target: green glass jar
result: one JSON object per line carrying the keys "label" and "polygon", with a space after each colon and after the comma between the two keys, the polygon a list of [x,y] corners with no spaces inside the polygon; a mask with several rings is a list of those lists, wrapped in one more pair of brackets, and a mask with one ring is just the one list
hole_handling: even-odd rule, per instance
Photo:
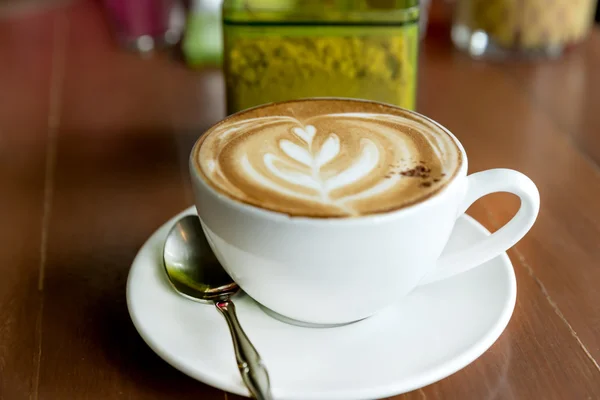
{"label": "green glass jar", "polygon": [[224,0],[223,7],[224,68],[227,96],[227,110],[229,114],[261,104],[310,97],[346,97],[373,100],[392,104],[409,109],[415,109],[419,36],[418,31],[419,9],[418,0]]}

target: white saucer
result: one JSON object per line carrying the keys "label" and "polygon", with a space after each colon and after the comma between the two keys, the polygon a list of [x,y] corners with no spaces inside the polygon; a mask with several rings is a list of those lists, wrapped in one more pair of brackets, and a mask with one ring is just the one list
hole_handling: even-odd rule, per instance
{"label": "white saucer", "polygon": [[[502,254],[485,265],[450,279],[417,289],[401,302],[375,316],[353,324],[332,328],[308,328],[286,324],[270,317],[248,295],[240,294],[235,300],[241,323],[261,355],[270,373],[273,394],[276,399],[297,400],[345,400],[382,398],[414,390],[449,376],[472,362],[493,344],[505,328],[512,314],[516,298],[516,279],[508,255]],[[227,326],[223,318],[214,307],[190,301],[175,293],[169,285],[162,269],[161,252],[164,238],[175,220],[185,214],[196,213],[193,207],[169,221],[153,234],[140,250],[132,265],[127,284],[128,308],[134,324],[144,340],[164,360],[186,374],[209,385],[240,395],[248,395],[238,372]],[[460,248],[490,233],[478,223],[466,215],[458,220],[448,248]]]}

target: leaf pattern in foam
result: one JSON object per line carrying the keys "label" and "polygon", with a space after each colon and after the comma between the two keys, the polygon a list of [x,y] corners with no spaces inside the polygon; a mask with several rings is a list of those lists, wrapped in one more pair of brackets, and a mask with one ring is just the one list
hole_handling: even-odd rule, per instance
{"label": "leaf pattern in foam", "polygon": [[311,145],[314,137],[316,133],[316,129],[313,125],[308,125],[303,128],[298,128],[300,127],[293,128],[293,133],[299,137],[307,143],[307,144]]}
{"label": "leaf pattern in foam", "polygon": [[[263,160],[267,169],[275,176],[292,184],[316,190],[322,199],[327,199],[330,191],[353,183],[365,177],[379,163],[379,151],[376,145],[369,139],[361,139],[361,151],[358,159],[345,170],[323,182],[320,173],[321,167],[334,159],[340,152],[340,141],[338,136],[332,133],[324,142],[314,158],[310,151],[284,138],[279,142],[279,146],[283,153],[289,157],[289,161],[282,159],[271,153],[265,154]],[[303,130],[295,127],[302,133],[295,132],[301,137],[308,133],[307,140],[311,142],[316,131],[312,125]],[[311,169],[304,172],[288,162],[294,160]]]}
{"label": "leaf pattern in foam", "polygon": [[335,158],[339,154],[340,150],[340,143],[339,138],[336,134],[331,134],[326,140],[323,144],[316,158],[316,167],[320,168]]}
{"label": "leaf pattern in foam", "polygon": [[327,192],[347,185],[356,182],[366,176],[377,164],[379,160],[379,151],[376,145],[369,139],[361,139],[361,153],[359,159],[348,168],[336,175],[328,179],[325,183]]}
{"label": "leaf pattern in foam", "polygon": [[277,166],[276,163],[285,164],[283,161],[272,154],[269,153],[264,156],[265,167],[276,176],[288,182],[321,191],[320,183],[316,181],[312,176],[292,169],[283,169]]}
{"label": "leaf pattern in foam", "polygon": [[279,146],[284,153],[289,157],[294,160],[299,162],[309,167],[312,167],[313,161],[312,156],[307,150],[288,140],[283,139],[279,142]]}

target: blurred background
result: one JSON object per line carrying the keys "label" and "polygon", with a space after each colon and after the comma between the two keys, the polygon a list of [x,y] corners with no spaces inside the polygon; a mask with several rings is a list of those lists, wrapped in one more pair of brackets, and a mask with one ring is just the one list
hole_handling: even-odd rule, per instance
{"label": "blurred background", "polygon": [[115,49],[147,58],[157,53],[165,54],[190,70],[221,69],[226,88],[226,112],[231,113],[263,103],[312,96],[335,96],[365,98],[394,104],[411,109],[416,109],[420,45],[426,39],[443,41],[472,59],[494,62],[543,62],[558,59],[573,51],[585,40],[594,22],[600,19],[596,0],[238,0],[0,0],[0,18],[14,21],[79,2],[93,2],[95,12],[100,13]]}

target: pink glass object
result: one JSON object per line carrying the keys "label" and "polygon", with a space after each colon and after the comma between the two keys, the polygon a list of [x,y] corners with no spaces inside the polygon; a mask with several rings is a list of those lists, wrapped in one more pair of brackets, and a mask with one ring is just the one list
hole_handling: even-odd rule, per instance
{"label": "pink glass object", "polygon": [[184,22],[183,9],[179,0],[104,0],[104,4],[108,13],[119,40],[125,47],[140,51],[150,51],[157,47],[164,47],[176,43],[180,38]]}

